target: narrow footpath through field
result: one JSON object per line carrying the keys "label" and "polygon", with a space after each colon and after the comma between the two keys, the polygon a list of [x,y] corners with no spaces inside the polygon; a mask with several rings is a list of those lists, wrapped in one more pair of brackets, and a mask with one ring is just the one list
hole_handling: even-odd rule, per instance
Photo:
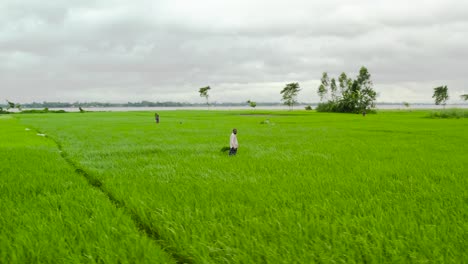
{"label": "narrow footpath through field", "polygon": [[[0,151],[2,155],[0,166],[0,263],[190,263],[189,259],[184,259],[171,252],[164,251],[156,234],[148,232],[136,215],[131,213],[122,203],[116,200],[102,188],[101,184],[75,165],[51,138],[35,129],[19,125],[15,118],[1,116]],[[90,188],[89,184],[90,184],[97,188]]]}

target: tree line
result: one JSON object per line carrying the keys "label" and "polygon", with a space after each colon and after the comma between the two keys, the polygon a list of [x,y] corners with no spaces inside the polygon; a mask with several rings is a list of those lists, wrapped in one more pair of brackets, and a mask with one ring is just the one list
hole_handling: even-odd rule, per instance
{"label": "tree line", "polygon": [[[0,108],[4,110],[12,109],[33,108],[74,108],[83,107],[81,108],[106,107],[173,107],[196,106],[201,106],[204,104],[196,103],[174,102],[173,101],[161,102],[142,101],[140,102],[115,103],[95,102],[76,102],[72,103],[68,102],[36,102],[23,104],[15,103],[8,101],[4,104],[0,104]],[[236,106],[241,106],[245,103],[216,103],[217,105]],[[277,103],[260,103],[263,105],[272,105]]]}
{"label": "tree line", "polygon": [[[350,78],[344,72],[340,74],[338,78],[330,78],[327,72],[323,72],[317,92],[320,98],[320,102],[316,109],[319,112],[365,113],[372,111],[376,107],[375,103],[377,94],[373,87],[373,83],[371,79],[371,75],[367,68],[362,65],[355,79]],[[287,83],[281,91],[282,99],[283,104],[288,106],[291,110],[298,104],[297,97],[301,89],[298,82]],[[436,105],[442,104],[445,108],[446,101],[449,99],[447,86],[435,87],[433,96]],[[209,105],[209,97],[210,85],[199,89],[200,96],[206,98],[206,104]],[[253,108],[257,107],[255,102],[249,99],[246,103]],[[460,97],[465,100],[468,100],[468,94],[465,94]],[[410,107],[408,102],[402,102],[406,107]],[[312,106],[306,106],[306,110],[312,110]]]}
{"label": "tree line", "polygon": [[375,103],[377,95],[376,91],[373,88],[373,83],[371,79],[371,75],[366,67],[361,67],[358,76],[354,79],[350,78],[343,72],[338,78],[338,85],[335,78],[330,79],[327,72],[322,73],[321,83],[318,88],[317,92],[320,98],[321,103],[319,103],[316,110],[320,112],[333,112],[358,113],[370,111],[375,108]]}
{"label": "tree line", "polygon": [[[355,79],[349,78],[344,72],[340,74],[338,78],[330,78],[327,72],[323,72],[317,92],[321,101],[315,109],[319,112],[331,112],[358,113],[372,111],[375,107],[375,103],[377,94],[373,87],[370,73],[366,67],[362,66],[358,74]],[[198,104],[175,102],[152,102],[148,101],[120,103],[82,102],[69,103],[57,102],[45,102],[39,103],[35,102],[23,105],[11,102],[7,100],[7,105],[0,105],[0,113],[6,113],[10,109],[16,108],[21,111],[22,107],[29,108],[66,108],[79,107],[80,111],[84,107],[170,107],[199,106],[202,104]],[[287,83],[281,91],[282,99],[283,104],[288,106],[291,110],[298,104],[297,97],[301,89],[298,82]],[[445,109],[446,102],[449,98],[447,86],[441,86],[434,88],[433,97],[436,105],[443,105]],[[210,86],[199,88],[199,93],[206,101],[206,105],[210,106],[209,97]],[[245,102],[254,109],[257,105],[256,101],[248,100]],[[459,97],[466,101],[468,100],[468,94],[464,94]],[[226,103],[228,104],[217,104],[222,105],[230,106],[243,104]],[[311,110],[312,106],[307,106],[305,110]],[[406,107],[409,107],[409,103],[403,102]],[[270,103],[263,103],[263,105],[273,105]]]}
{"label": "tree line", "polygon": [[[22,109],[28,108],[43,109],[49,111],[48,108],[95,108],[118,107],[197,107],[202,106],[207,104],[197,103],[175,102],[170,101],[166,102],[156,102],[144,101],[138,102],[116,103],[90,102],[76,102],[72,103],[68,102],[36,102],[23,104],[15,103],[11,102],[7,100],[5,104],[0,104],[0,113],[8,113],[8,111],[12,109],[16,109],[19,111],[25,111]],[[246,103],[235,103],[229,102],[223,103],[215,102],[214,104],[221,107],[238,106],[244,106]],[[274,102],[262,102],[257,105],[266,106],[277,106],[281,103]],[[252,101],[248,103],[251,107],[256,107],[257,103]]]}

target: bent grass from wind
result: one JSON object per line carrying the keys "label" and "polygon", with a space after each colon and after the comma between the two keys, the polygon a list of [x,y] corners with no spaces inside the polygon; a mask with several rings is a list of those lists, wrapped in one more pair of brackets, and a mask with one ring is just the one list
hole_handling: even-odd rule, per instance
{"label": "bent grass from wind", "polygon": [[[416,262],[462,262],[468,258],[467,248],[468,172],[466,164],[467,119],[428,119],[428,111],[400,112],[383,112],[373,115],[329,114],[306,111],[257,111],[253,114],[233,111],[160,111],[161,123],[155,125],[152,112],[15,115],[23,126],[35,128],[60,144],[68,159],[86,173],[99,181],[103,189],[122,205],[121,209],[113,208],[108,199],[73,172],[35,175],[31,183],[66,180],[77,182],[73,197],[80,197],[91,204],[75,209],[100,212],[102,224],[80,227],[83,220],[68,219],[73,230],[103,233],[99,239],[83,237],[77,243],[89,249],[103,248],[104,257],[117,257],[111,249],[115,240],[130,241],[118,231],[110,240],[106,223],[119,214],[133,240],[146,245],[147,237],[136,231],[126,219],[131,215],[138,216],[139,221],[160,236],[158,242],[166,253],[174,252],[195,263],[292,263],[371,262],[375,263]],[[239,150],[235,159],[219,150],[229,144],[230,132],[235,126],[238,130]],[[35,168],[25,153],[10,160],[11,166],[22,166],[11,173],[10,177]],[[64,164],[50,143],[46,143],[51,154],[42,158],[54,172]],[[131,242],[124,258],[143,256],[139,252],[156,252],[154,248],[131,249]],[[21,230],[19,222],[2,218],[11,230]],[[67,196],[59,201],[70,206],[77,203]],[[20,186],[12,184],[10,194],[6,199],[11,199]],[[3,210],[15,211],[15,205],[10,202]],[[62,254],[82,260],[72,251]],[[1,239],[11,242],[8,235],[2,231]],[[39,243],[25,240],[24,244],[33,247]],[[27,254],[5,249],[27,259]],[[27,203],[19,206],[23,210],[30,210]],[[24,152],[29,152],[28,146],[18,146]],[[64,228],[55,233],[68,233]],[[57,188],[63,193],[69,189]]]}
{"label": "bent grass from wind", "polygon": [[160,246],[139,231],[130,217],[122,210],[115,207],[101,191],[91,187],[61,156],[55,143],[42,134],[19,124],[17,119],[0,117],[0,151],[2,159],[0,167],[0,263],[156,263],[173,263],[171,256],[162,250]]}

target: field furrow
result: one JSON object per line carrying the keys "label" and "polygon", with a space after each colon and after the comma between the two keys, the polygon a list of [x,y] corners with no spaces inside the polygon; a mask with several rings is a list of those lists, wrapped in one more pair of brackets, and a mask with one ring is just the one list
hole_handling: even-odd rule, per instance
{"label": "field furrow", "polygon": [[165,253],[157,243],[139,232],[131,218],[121,209],[112,204],[102,192],[89,186],[83,177],[76,173],[76,169],[65,162],[55,144],[47,136],[32,129],[19,125],[16,119],[3,117],[0,121],[0,150],[1,154],[0,175],[0,263],[176,263],[169,254]]}
{"label": "field furrow", "polygon": [[[468,124],[466,119],[439,120],[426,118],[428,112],[381,112],[374,115],[328,114],[300,111],[285,112],[281,111],[167,111],[160,112],[161,124],[155,124],[152,119],[155,114],[146,112],[25,115],[17,115],[23,125],[37,128],[58,142],[71,163],[96,182],[106,195],[123,206],[118,211],[131,216],[152,236],[157,238],[167,251],[182,256],[189,256],[194,263],[403,263],[463,263],[468,257],[465,251],[468,246],[468,179],[467,156]],[[238,130],[240,147],[237,156],[230,157],[220,150],[229,144],[229,133],[235,126]]]}

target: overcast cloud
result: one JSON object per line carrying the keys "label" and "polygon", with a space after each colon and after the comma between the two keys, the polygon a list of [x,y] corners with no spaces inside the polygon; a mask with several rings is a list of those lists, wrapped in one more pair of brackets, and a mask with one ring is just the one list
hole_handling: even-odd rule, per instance
{"label": "overcast cloud", "polygon": [[125,1],[91,0],[73,1],[1,0],[0,5],[0,98],[23,103],[35,101],[88,101],[121,102],[146,100],[151,101],[203,102],[198,93],[198,87],[211,85],[211,100],[221,102],[241,102],[249,99],[261,102],[279,102],[281,89],[289,82],[299,82],[302,89],[298,100],[306,102],[318,102],[316,91],[321,74],[324,70],[337,77],[343,71],[353,78],[361,66],[366,66],[372,75],[379,102],[432,102],[433,86],[448,85],[452,103],[460,102],[459,95],[468,92],[467,76],[468,62],[468,0],[392,0],[317,1],[305,0],[203,0],[193,1],[187,0]]}

